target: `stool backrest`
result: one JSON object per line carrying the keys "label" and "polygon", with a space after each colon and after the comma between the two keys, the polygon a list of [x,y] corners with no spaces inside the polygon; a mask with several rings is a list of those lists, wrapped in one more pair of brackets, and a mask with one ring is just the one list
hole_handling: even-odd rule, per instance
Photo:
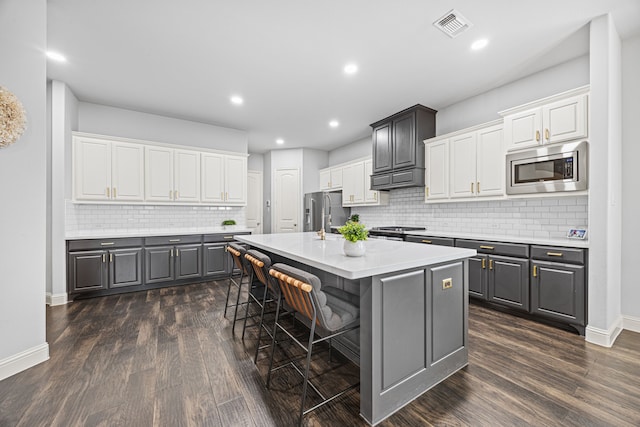
{"label": "stool backrest", "polygon": [[238,244],[234,243],[229,243],[227,246],[227,250],[232,256],[232,258],[237,268],[241,270],[248,274],[246,266],[243,260],[246,253],[246,249],[242,246]]}
{"label": "stool backrest", "polygon": [[279,287],[274,282],[268,272],[271,267],[271,259],[266,255],[256,250],[248,250],[244,257],[252,267],[254,272],[254,277],[258,278],[259,281],[266,286],[277,295],[279,294]]}
{"label": "stool backrest", "polygon": [[276,269],[279,264],[269,270],[269,274],[273,277],[277,279],[280,290],[285,299],[286,303],[292,308],[312,321],[316,321],[320,324],[312,297],[313,287],[311,284],[302,281],[288,275]]}

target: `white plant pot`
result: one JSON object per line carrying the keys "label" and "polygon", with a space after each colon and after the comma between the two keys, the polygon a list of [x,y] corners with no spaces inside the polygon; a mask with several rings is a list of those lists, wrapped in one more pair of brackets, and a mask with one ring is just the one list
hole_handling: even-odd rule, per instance
{"label": "white plant pot", "polygon": [[345,239],[344,243],[343,248],[345,255],[352,257],[357,257],[365,255],[365,246],[364,241],[360,240],[355,242],[352,242]]}

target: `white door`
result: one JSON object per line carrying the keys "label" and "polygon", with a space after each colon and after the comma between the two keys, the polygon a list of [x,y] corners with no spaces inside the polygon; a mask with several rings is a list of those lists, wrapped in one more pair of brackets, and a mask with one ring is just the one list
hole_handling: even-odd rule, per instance
{"label": "white door", "polygon": [[542,120],[544,128],[543,137],[545,143],[553,143],[581,138],[587,136],[587,95],[580,95],[543,106],[542,111]]}
{"label": "white door", "polygon": [[174,150],[174,171],[175,175],[174,180],[174,200],[185,202],[200,202],[200,152],[185,150]]}
{"label": "white door", "polygon": [[112,147],[112,199],[116,200],[139,201],[144,201],[144,147],[141,145],[117,142],[113,142]]}
{"label": "white door", "polygon": [[472,197],[475,195],[476,177],[476,133],[468,133],[450,138],[450,158],[451,175],[450,197]]}
{"label": "white door", "polygon": [[248,171],[247,178],[247,193],[246,220],[247,228],[251,229],[252,234],[263,234],[262,219],[263,213],[262,209],[263,189],[263,179],[262,172],[258,171]]}
{"label": "white door", "polygon": [[441,199],[448,198],[449,192],[449,139],[426,144],[426,185],[425,196],[427,200]]}
{"label": "white door", "polygon": [[225,203],[235,205],[246,205],[247,201],[247,158],[245,157],[227,156],[225,160]]}
{"label": "white door", "polygon": [[203,153],[201,157],[202,166],[201,167],[202,174],[201,187],[201,198],[202,202],[211,203],[223,203],[225,194],[224,181],[225,176],[224,169],[224,159],[223,155]]}
{"label": "white door", "polygon": [[273,198],[274,202],[274,216],[273,220],[274,228],[276,233],[296,232],[301,229],[299,220],[302,207],[301,203],[299,169],[280,169],[275,171],[274,190]]}
{"label": "white door", "polygon": [[111,197],[111,142],[102,140],[86,138],[74,138],[74,166],[73,170],[74,192],[75,199],[82,200],[109,200]]}
{"label": "white door", "polygon": [[476,194],[479,196],[502,196],[504,193],[505,179],[505,155],[503,147],[503,133],[501,124],[477,131],[477,173]]}
{"label": "white door", "polygon": [[148,201],[163,201],[168,202],[173,201],[174,196],[173,179],[173,150],[166,148],[145,146],[145,199]]}

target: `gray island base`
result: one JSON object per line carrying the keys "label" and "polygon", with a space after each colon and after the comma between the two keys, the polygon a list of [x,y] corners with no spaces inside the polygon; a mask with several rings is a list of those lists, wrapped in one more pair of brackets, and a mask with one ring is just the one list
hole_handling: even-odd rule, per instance
{"label": "gray island base", "polygon": [[366,254],[362,257],[353,258],[345,256],[342,249],[344,240],[340,236],[328,235],[326,240],[320,240],[314,232],[236,236],[237,240],[269,253],[282,262],[288,261],[297,266],[306,266],[307,271],[324,273],[321,277],[324,287],[326,278],[332,276],[337,284],[348,284],[358,292],[360,300],[360,328],[356,346],[345,345],[359,356],[360,376],[360,414],[370,425],[375,425],[468,364],[468,258],[476,254],[475,250],[384,240],[369,240],[365,242]]}

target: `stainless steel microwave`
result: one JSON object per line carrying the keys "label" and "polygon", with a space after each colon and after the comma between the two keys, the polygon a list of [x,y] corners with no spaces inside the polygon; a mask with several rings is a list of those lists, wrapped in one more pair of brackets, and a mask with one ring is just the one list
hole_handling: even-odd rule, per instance
{"label": "stainless steel microwave", "polygon": [[520,194],[554,192],[587,190],[588,186],[588,144],[586,140],[581,142],[569,143],[539,147],[529,150],[507,154],[506,158],[507,180],[507,194]]}

